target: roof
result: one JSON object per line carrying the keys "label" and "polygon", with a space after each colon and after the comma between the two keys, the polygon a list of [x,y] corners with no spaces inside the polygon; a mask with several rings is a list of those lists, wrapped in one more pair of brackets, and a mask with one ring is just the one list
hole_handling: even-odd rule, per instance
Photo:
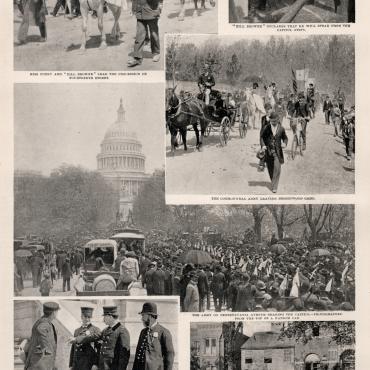
{"label": "roof", "polygon": [[112,236],[111,239],[145,239],[145,237],[142,233],[126,232],[121,232],[123,233],[119,233]]}
{"label": "roof", "polygon": [[268,331],[270,332],[257,332],[252,335],[241,347],[241,349],[250,350],[276,349],[286,348],[290,348],[295,347],[294,342],[289,340],[283,339],[285,340],[279,340],[280,333],[276,332]]}
{"label": "roof", "polygon": [[108,239],[95,239],[97,240],[92,240],[87,243],[82,247],[92,249],[99,248],[116,247],[117,245],[116,241]]}

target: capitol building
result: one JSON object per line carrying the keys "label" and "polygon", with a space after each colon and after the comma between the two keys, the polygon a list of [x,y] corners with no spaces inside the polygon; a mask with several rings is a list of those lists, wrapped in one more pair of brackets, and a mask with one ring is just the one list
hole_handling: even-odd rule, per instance
{"label": "capitol building", "polygon": [[145,156],[142,152],[142,145],[137,136],[126,120],[122,98],[117,113],[117,119],[108,129],[101,144],[101,148],[100,152],[97,156],[97,166],[98,172],[120,193],[119,208],[119,217],[120,221],[127,221],[132,209],[133,203],[135,198],[138,194],[140,188],[150,175],[145,173]]}

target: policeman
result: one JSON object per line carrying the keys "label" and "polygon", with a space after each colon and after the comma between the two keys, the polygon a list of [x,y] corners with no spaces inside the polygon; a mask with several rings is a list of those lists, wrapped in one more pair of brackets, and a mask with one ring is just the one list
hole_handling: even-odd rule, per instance
{"label": "policeman", "polygon": [[82,326],[76,329],[74,333],[74,338],[69,341],[72,345],[70,355],[69,366],[70,370],[98,370],[98,364],[100,344],[98,342],[101,333],[100,329],[92,325],[91,322],[93,308],[89,307],[81,307],[81,316]]}
{"label": "policeman", "polygon": [[143,304],[142,311],[138,313],[142,316],[142,320],[144,327],[140,334],[136,350],[135,358],[132,370],[173,370],[174,354],[174,350],[172,340],[172,336],[168,329],[164,327],[157,322],[158,313],[156,304],[152,302],[147,302]]}
{"label": "policeman", "polygon": [[24,349],[26,358],[24,370],[51,370],[55,368],[55,363],[57,348],[57,333],[53,321],[56,317],[60,306],[54,302],[47,302],[43,304],[43,311],[44,315],[38,320],[35,323],[32,328],[32,334],[28,346]]}
{"label": "policeman", "polygon": [[199,76],[198,82],[198,86],[200,90],[201,93],[204,94],[205,100],[206,105],[209,105],[210,99],[210,95],[212,88],[215,84],[215,80],[213,75],[211,72],[210,65],[207,63],[205,63],[205,69],[203,73]]}
{"label": "policeman", "polygon": [[102,343],[100,351],[99,362],[99,370],[126,370],[130,356],[130,336],[128,331],[118,320],[117,306],[104,306],[103,311],[104,323],[108,326],[102,331],[101,336]]}

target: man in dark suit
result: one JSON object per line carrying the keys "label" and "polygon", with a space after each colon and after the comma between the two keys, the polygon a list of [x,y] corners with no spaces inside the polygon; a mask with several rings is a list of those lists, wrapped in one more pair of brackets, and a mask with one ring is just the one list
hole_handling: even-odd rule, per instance
{"label": "man in dark suit", "polygon": [[130,356],[130,336],[128,331],[118,320],[119,317],[116,306],[104,306],[103,309],[104,323],[108,326],[102,331],[101,336],[102,342],[99,359],[99,370],[126,370]]}
{"label": "man in dark suit", "polygon": [[211,288],[212,293],[214,302],[215,310],[217,312],[221,312],[224,294],[224,293],[226,286],[226,281],[224,273],[221,270],[221,268],[218,264],[215,268],[215,273],[213,277]]}
{"label": "man in dark suit", "polygon": [[69,366],[70,370],[98,370],[99,354],[100,346],[98,342],[100,338],[101,333],[100,329],[90,323],[93,311],[93,308],[89,307],[81,307],[81,316],[82,326],[76,329],[74,333],[74,338],[69,341],[72,345],[70,355]]}
{"label": "man in dark suit", "polygon": [[158,315],[156,303],[147,302],[143,304],[142,312],[138,313],[142,316],[142,321],[144,325],[144,329],[141,331],[136,349],[135,358],[133,366],[133,370],[172,370],[174,359],[174,350],[172,340],[172,336],[168,329],[165,328],[157,322]]}
{"label": "man in dark suit", "polygon": [[331,110],[333,106],[333,105],[329,97],[330,96],[326,96],[326,98],[323,104],[323,110],[325,117],[325,122],[326,124],[330,124],[330,116]]}
{"label": "man in dark suit", "polygon": [[266,163],[271,181],[272,185],[272,192],[276,194],[280,177],[281,170],[281,166],[284,162],[283,148],[287,147],[288,139],[285,130],[280,124],[278,115],[273,112],[270,116],[270,124],[266,125],[264,129],[262,130],[260,139],[262,148],[265,152]]}
{"label": "man in dark suit", "polygon": [[199,312],[204,312],[207,295],[209,294],[209,285],[206,273],[204,272],[203,268],[200,267],[198,273],[198,281],[197,286],[198,284],[199,298]]}
{"label": "man in dark suit", "polygon": [[298,101],[296,102],[293,114],[294,117],[303,119],[301,121],[302,131],[301,131],[303,143],[302,144],[302,150],[306,150],[306,142],[307,122],[309,121],[310,113],[310,108],[305,98],[304,93],[301,92],[298,97]]}
{"label": "man in dark suit", "polygon": [[157,268],[154,272],[152,277],[153,279],[153,295],[165,295],[165,282],[166,276],[164,270],[163,272],[162,263],[160,260],[157,263]]}
{"label": "man in dark suit", "polygon": [[55,363],[57,347],[57,332],[52,322],[56,317],[59,306],[56,302],[47,302],[43,304],[43,311],[44,315],[38,320],[35,323],[32,328],[32,332],[29,344],[24,349],[26,357],[25,366],[25,370],[55,370]]}

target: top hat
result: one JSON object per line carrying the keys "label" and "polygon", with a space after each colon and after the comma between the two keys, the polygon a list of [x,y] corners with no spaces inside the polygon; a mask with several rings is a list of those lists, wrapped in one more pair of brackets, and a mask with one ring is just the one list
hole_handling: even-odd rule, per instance
{"label": "top hat", "polygon": [[138,313],[141,314],[143,314],[158,315],[157,310],[157,305],[155,303],[151,302],[146,302],[143,304],[142,311]]}
{"label": "top hat", "polygon": [[103,316],[109,315],[113,316],[114,315],[118,315],[117,306],[104,306],[103,309]]}
{"label": "top hat", "polygon": [[83,316],[91,318],[92,317],[92,313],[94,309],[91,307],[81,307],[81,313]]}

